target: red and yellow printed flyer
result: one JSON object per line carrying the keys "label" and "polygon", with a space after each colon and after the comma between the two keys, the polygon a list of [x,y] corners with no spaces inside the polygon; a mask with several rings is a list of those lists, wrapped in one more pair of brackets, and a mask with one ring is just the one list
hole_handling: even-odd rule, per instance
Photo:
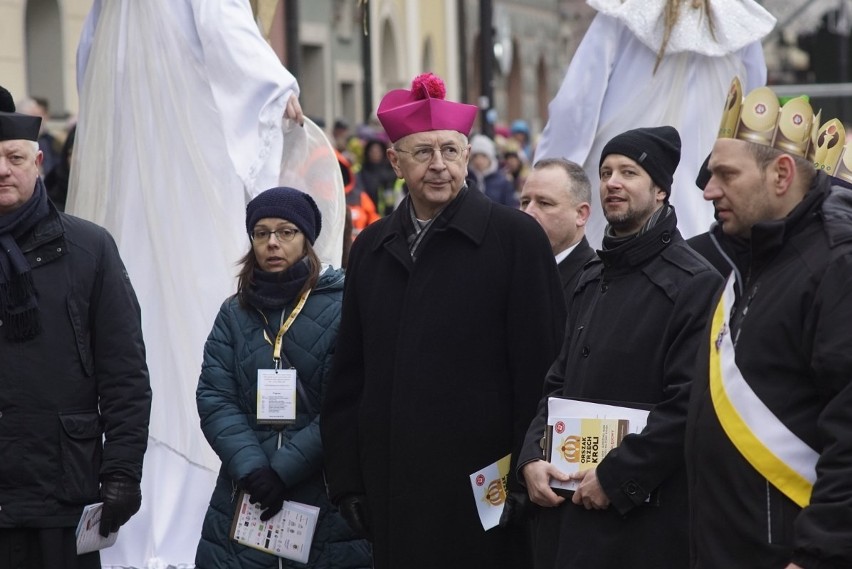
{"label": "red and yellow printed flyer", "polygon": [[484,468],[470,475],[471,485],[474,498],[483,528],[487,530],[497,526],[505,504],[507,493],[507,478],[509,474],[511,453]]}

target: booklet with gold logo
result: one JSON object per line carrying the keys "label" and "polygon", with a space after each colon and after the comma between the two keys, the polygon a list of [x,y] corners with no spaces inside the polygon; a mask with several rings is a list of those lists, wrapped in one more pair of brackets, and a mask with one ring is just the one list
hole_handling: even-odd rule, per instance
{"label": "booklet with gold logo", "polygon": [[[548,401],[548,417],[543,447],[546,460],[555,466],[561,471],[569,474],[595,468],[611,450],[617,447],[626,435],[641,432],[647,422],[648,410],[570,399],[551,397]],[[551,479],[551,488],[566,490],[576,490],[577,481],[563,482]]]}

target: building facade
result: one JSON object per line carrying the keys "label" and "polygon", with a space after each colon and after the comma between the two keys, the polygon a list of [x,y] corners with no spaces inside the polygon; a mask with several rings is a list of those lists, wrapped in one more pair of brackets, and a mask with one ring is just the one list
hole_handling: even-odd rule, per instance
{"label": "building facade", "polygon": [[76,49],[84,20],[93,0],[0,0],[0,83],[11,92],[16,100],[26,97],[43,97],[49,101],[51,116],[62,117],[76,113],[78,104],[75,71]]}
{"label": "building facade", "polygon": [[[571,58],[595,13],[583,0],[493,0],[492,26],[494,47],[492,121],[497,125],[508,125],[519,118],[527,121],[533,133],[540,132],[547,120],[547,106],[558,89]],[[480,0],[464,0],[466,31],[464,44],[467,55],[466,82],[471,103],[480,101],[482,79],[481,74],[482,53],[478,18],[481,5]]]}
{"label": "building facade", "polygon": [[[307,115],[324,120],[329,125],[340,117],[353,125],[369,121],[382,95],[389,89],[407,86],[414,75],[432,70],[445,79],[448,97],[493,109],[489,117],[495,125],[508,125],[516,119],[526,119],[533,133],[540,132],[547,120],[547,105],[558,89],[567,66],[595,13],[583,0],[491,0],[494,46],[491,101],[481,100],[482,51],[479,32],[481,0],[248,0],[258,15],[261,27],[283,62],[291,61],[286,52],[288,34],[298,36],[298,76],[302,90],[302,104]],[[0,0],[0,81],[18,100],[27,96],[47,98],[53,119],[60,120],[75,115],[78,104],[75,73],[75,52],[82,25],[93,0]],[[809,0],[796,11],[780,0],[765,0],[764,5],[779,17],[779,25],[791,33],[775,33],[767,42],[767,59],[771,79],[780,82],[801,80],[811,67],[805,52],[794,47],[797,39],[814,32],[824,15],[834,9],[847,22],[851,9],[837,11],[835,0]],[[295,6],[299,24],[294,26],[286,17]],[[852,5],[852,0],[842,0],[841,6]],[[789,44],[789,48],[779,49],[779,43]]]}
{"label": "building facade", "polygon": [[[302,104],[307,115],[325,120],[328,125],[339,117],[354,125],[369,120],[383,93],[392,88],[405,87],[415,75],[431,70],[446,80],[448,97],[478,104],[480,91],[479,0],[279,0],[250,0],[263,29],[280,58],[286,63],[288,1],[298,3],[299,79],[303,93]],[[581,0],[493,0],[495,37],[494,116],[502,124],[518,118],[528,119],[535,131],[544,125],[547,103],[557,89],[566,65],[590,20],[591,9]],[[0,81],[16,98],[43,97],[50,102],[51,116],[58,121],[75,115],[78,107],[75,58],[80,31],[93,0],[0,0]]]}

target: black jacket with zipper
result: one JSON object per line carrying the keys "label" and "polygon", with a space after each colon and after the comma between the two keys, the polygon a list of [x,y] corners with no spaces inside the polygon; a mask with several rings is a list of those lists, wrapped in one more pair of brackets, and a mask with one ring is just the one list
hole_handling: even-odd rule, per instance
{"label": "black jacket with zipper", "polygon": [[43,332],[27,342],[7,341],[0,322],[0,527],[76,527],[83,505],[99,501],[99,481],[109,475],[122,475],[140,481],[147,440],[151,395],[142,336],[139,305],[113,239],[106,230],[87,221],[57,212],[52,203],[50,214],[17,241],[31,266]]}
{"label": "black jacket with zipper", "polygon": [[691,566],[695,569],[782,568],[792,561],[807,569],[836,569],[852,567],[852,349],[852,191],[832,185],[828,177],[819,173],[804,199],[786,218],[757,224],[752,230],[751,265],[739,267],[738,298],[731,315],[731,332],[736,341],[736,363],[750,387],[791,432],[820,454],[811,503],[802,509],[773,486],[742,457],[721,428],[710,397],[706,364],[710,341],[704,342],[701,356],[705,373],[693,387],[687,431],[687,452],[691,505]]}

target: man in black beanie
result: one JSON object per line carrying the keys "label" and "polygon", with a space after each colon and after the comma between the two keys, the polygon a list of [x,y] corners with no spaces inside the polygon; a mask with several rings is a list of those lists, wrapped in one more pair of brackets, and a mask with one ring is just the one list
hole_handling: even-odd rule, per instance
{"label": "man in black beanie", "polygon": [[[602,209],[609,224],[605,232],[605,239],[620,236],[633,235],[647,222],[649,227],[656,223],[660,215],[666,215],[672,210],[668,206],[673,176],[680,159],[680,138],[676,130],[669,126],[635,129],[616,136],[605,145],[600,159],[601,191]],[[641,221],[639,228],[635,224]],[[616,182],[609,184],[613,178]]]}
{"label": "man in black beanie", "polygon": [[[600,191],[602,207],[608,223],[599,258],[587,264],[573,295],[565,345],[546,377],[545,393],[528,433],[518,464],[533,502],[545,508],[538,517],[536,535],[551,537],[538,540],[536,567],[568,569],[594,567],[598,569],[684,567],[688,565],[688,513],[683,441],[690,379],[697,374],[695,355],[705,338],[704,333],[713,298],[723,281],[717,272],[685,243],[678,230],[674,208],[667,203],[680,154],[680,138],[674,127],[637,128],[615,137],[604,147],[600,163]],[[547,423],[547,399],[551,396],[597,400],[651,409],[646,426],[640,433],[627,435],[616,449],[590,463],[595,467],[568,475],[547,462],[540,445]],[[575,491],[569,495],[554,493],[550,481],[571,482]]]}

